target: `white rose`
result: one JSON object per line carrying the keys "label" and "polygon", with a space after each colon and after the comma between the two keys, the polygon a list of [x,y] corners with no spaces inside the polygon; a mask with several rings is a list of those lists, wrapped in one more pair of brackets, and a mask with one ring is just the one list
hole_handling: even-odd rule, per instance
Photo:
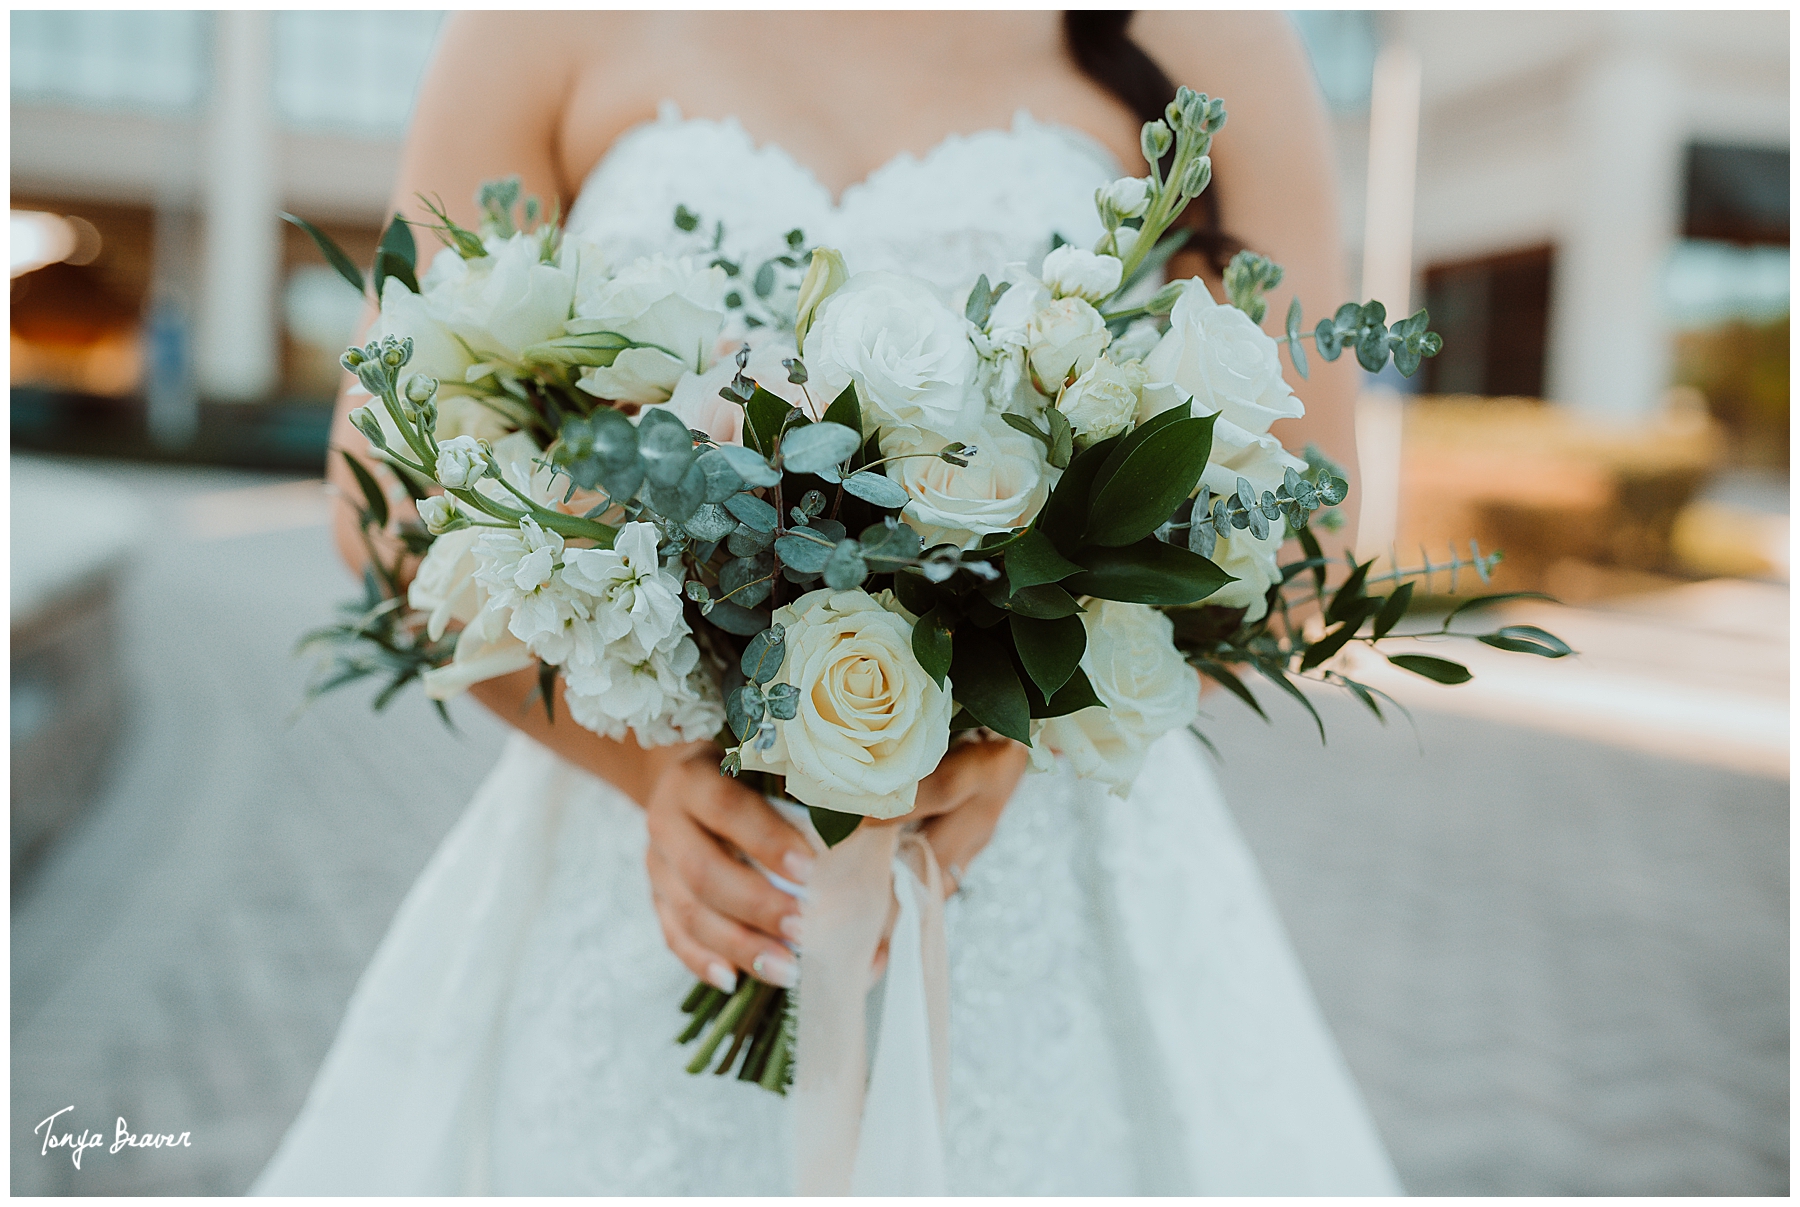
{"label": "white rose", "polygon": [[[412,608],[429,613],[426,632],[432,641],[440,640],[452,620],[466,624],[480,611],[484,594],[475,578],[477,564],[473,549],[481,529],[467,528],[443,535],[434,541],[421,560],[408,592],[408,603]],[[420,509],[422,516],[427,505],[440,500],[435,497],[421,502]]]}
{"label": "white rose", "polygon": [[722,268],[701,265],[692,259],[656,255],[634,262],[581,301],[576,317],[647,346],[624,349],[610,367],[588,368],[581,377],[581,388],[606,399],[643,404],[666,401],[684,372],[702,373],[712,364],[712,355],[725,319],[724,297],[727,279]]}
{"label": "white rose", "polygon": [[[428,311],[481,358],[516,361],[523,348],[561,335],[574,295],[574,278],[557,265],[542,261],[543,239],[522,233],[506,238],[487,241],[488,254],[468,261],[448,247],[439,253],[419,285]],[[466,380],[466,373],[454,377],[422,363],[415,368],[444,381]]]}
{"label": "white rose", "polygon": [[979,422],[986,408],[978,387],[980,359],[970,337],[973,328],[966,318],[947,307],[923,282],[891,272],[865,272],[854,275],[822,303],[807,337],[807,370],[831,397],[851,381],[857,384],[866,431],[878,427],[926,429],[962,440]]}
{"label": "white rose", "polygon": [[448,489],[470,489],[484,476],[487,466],[487,453],[473,436],[461,435],[439,444],[437,459],[437,480]]}
{"label": "white rose", "polygon": [[1266,614],[1266,594],[1271,585],[1280,580],[1279,555],[1286,533],[1285,520],[1272,523],[1269,537],[1260,541],[1248,530],[1233,529],[1230,536],[1216,541],[1210,560],[1238,580],[1227,584],[1201,601],[1203,605],[1246,609],[1245,622],[1255,622]]}
{"label": "white rose", "polygon": [[[723,355],[706,373],[683,373],[666,404],[662,404],[691,430],[702,431],[719,444],[743,444],[744,409],[742,404],[722,396],[720,391],[730,383],[738,370],[733,355]],[[799,386],[787,381],[788,370],[781,362],[798,355],[790,340],[768,333],[772,336],[751,343],[751,355],[745,368],[746,375],[772,394],[804,409],[814,418],[820,417],[807,403],[807,398]],[[827,406],[831,400],[819,396],[823,392],[816,389],[812,392],[818,408]]]}
{"label": "white rose", "polygon": [[1125,797],[1144,765],[1149,746],[1166,732],[1191,723],[1198,716],[1200,692],[1199,678],[1172,643],[1173,624],[1163,612],[1144,605],[1089,599],[1083,601],[1087,646],[1080,665],[1106,708],[1092,707],[1037,723],[1034,744],[1068,758],[1076,774],[1108,784],[1116,796]]}
{"label": "white rose", "polygon": [[1274,420],[1300,417],[1305,409],[1283,378],[1276,342],[1239,309],[1214,302],[1204,283],[1194,278],[1171,310],[1169,331],[1144,360],[1149,379],[1145,403],[1152,414],[1178,404],[1182,397],[1192,400],[1195,415],[1220,413],[1222,418],[1250,434],[1265,434]]}
{"label": "white rose", "polygon": [[[984,533],[1003,531],[1028,525],[1043,507],[1054,483],[1041,441],[1007,426],[998,416],[991,416],[966,439],[978,448],[966,467],[958,467],[937,457],[909,456],[887,463],[886,472],[911,498],[901,517],[918,532],[926,548],[946,541],[967,549]],[[914,440],[885,440],[883,454],[936,453],[952,441],[927,431]]]}
{"label": "white rose", "polygon": [[1115,256],[1096,253],[1066,243],[1047,254],[1042,266],[1042,279],[1057,297],[1080,297],[1092,303],[1098,303],[1117,291],[1122,279],[1122,262]]}
{"label": "white rose", "polygon": [[1078,443],[1088,445],[1110,438],[1134,425],[1140,405],[1139,392],[1147,377],[1139,361],[1128,361],[1117,365],[1103,354],[1073,383],[1064,389],[1055,405],[1068,420]]}
{"label": "white rose", "polygon": [[1105,322],[1094,307],[1080,297],[1058,298],[1031,315],[1027,331],[1030,365],[1040,390],[1054,397],[1070,378],[1084,372],[1111,341]]}
{"label": "white rose", "polygon": [[785,775],[787,793],[805,803],[843,812],[889,819],[912,811],[919,781],[937,767],[947,750],[952,701],[949,682],[941,689],[918,663],[911,651],[911,625],[900,614],[860,590],[817,590],[774,612],[773,621],[786,627],[786,654],[778,680],[795,685],[801,691],[795,718],[777,723],[773,748],[759,752],[752,741],[741,748],[744,768]]}
{"label": "white rose", "polygon": [[1149,199],[1149,182],[1146,178],[1128,177],[1118,179],[1103,188],[1101,200],[1122,218],[1138,217],[1145,212]]}

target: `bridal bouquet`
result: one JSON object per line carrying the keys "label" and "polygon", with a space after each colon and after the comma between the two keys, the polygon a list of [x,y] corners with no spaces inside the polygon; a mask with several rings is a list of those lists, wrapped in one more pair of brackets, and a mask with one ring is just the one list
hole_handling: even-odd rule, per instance
{"label": "bridal bouquet", "polygon": [[[415,678],[438,704],[484,678],[536,667],[543,706],[554,719],[557,678],[574,723],[646,746],[717,737],[724,773],[750,777],[766,795],[804,807],[823,842],[835,845],[867,818],[901,817],[958,734],[981,730],[1027,744],[1039,765],[1058,755],[1123,796],[1159,736],[1197,720],[1202,674],[1258,708],[1239,671],[1253,670],[1311,709],[1295,679],[1335,682],[1379,712],[1378,693],[1330,666],[1339,649],[1401,636],[1415,576],[1324,556],[1313,529],[1332,525],[1348,484],[1321,455],[1294,456],[1269,429],[1304,410],[1282,376],[1280,346],[1304,377],[1307,340],[1328,361],[1348,350],[1371,372],[1392,361],[1407,375],[1440,347],[1423,311],[1390,326],[1380,303],[1349,304],[1304,332],[1297,301],[1277,337],[1259,326],[1281,268],[1249,252],[1230,263],[1222,302],[1198,278],[1158,285],[1159,269],[1181,242],[1164,234],[1210,179],[1209,143],[1226,119],[1222,102],[1186,90],[1141,135],[1149,176],[1114,181],[1095,195],[1105,234],[1094,247],[1061,246],[947,297],[917,278],[858,267],[795,230],[763,256],[732,260],[699,214],[676,210],[671,253],[619,264],[520,203],[517,180],[485,186],[479,232],[432,209],[445,244],[421,276],[408,226],[395,219],[373,270],[382,313],[374,340],[343,358],[372,399],[351,418],[417,503],[418,524],[396,518],[379,483],[352,457],[372,559],[366,597],[346,622],[313,636],[345,648],[325,686],[376,672],[392,674],[377,706]],[[787,990],[748,978],[733,989],[696,985],[682,1042],[701,1040],[692,1072],[713,1065],[779,1092],[788,1082],[793,1045]],[[1569,650],[1545,631],[1513,625],[1480,640],[1554,658]],[[1403,652],[1390,661],[1443,683],[1469,678],[1456,662]],[[359,289],[363,276],[322,236],[315,237]],[[1290,537],[1304,556],[1281,561]]]}

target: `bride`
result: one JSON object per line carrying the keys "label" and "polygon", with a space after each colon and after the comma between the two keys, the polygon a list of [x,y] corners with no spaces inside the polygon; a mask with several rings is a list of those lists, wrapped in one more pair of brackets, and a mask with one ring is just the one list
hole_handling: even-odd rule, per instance
{"label": "bride", "polygon": [[[1085,245],[1099,235],[1093,189],[1143,168],[1137,129],[1174,95],[1170,77],[1227,99],[1231,122],[1216,147],[1215,214],[1176,271],[1216,278],[1232,237],[1279,260],[1311,313],[1345,299],[1325,125],[1298,42],[1276,14],[1182,13],[1124,13],[518,13],[452,16],[420,95],[396,190],[399,210],[424,220],[416,196],[440,196],[463,222],[480,181],[517,172],[528,193],[560,200],[569,229],[625,260],[671,242],[677,204],[723,225],[727,251],[802,227],[809,242],[839,247],[855,269],[897,268],[945,285],[1043,257],[1054,234]],[[797,904],[732,857],[736,849],[804,883],[809,845],[752,791],[720,775],[709,745],[641,750],[523,707],[536,677],[527,672],[478,685],[477,698],[520,731],[405,901],[361,982],[307,1103],[255,1189],[263,1193],[780,1193],[793,1189],[789,1101],[733,1079],[688,1076],[671,1037],[692,975],[728,988],[744,972],[787,986],[798,977],[788,943],[804,949]],[[1058,770],[1026,775],[1026,750],[1005,740],[960,746],[921,787],[916,814],[950,882],[951,1078],[944,1136],[952,1193],[1398,1193],[1395,1175],[1198,748],[1180,732],[1159,743],[1128,801]],[[1348,359],[1308,383],[1309,416],[1281,435],[1351,462]],[[342,405],[333,443],[362,449]],[[353,566],[363,557],[347,520],[338,543]]]}

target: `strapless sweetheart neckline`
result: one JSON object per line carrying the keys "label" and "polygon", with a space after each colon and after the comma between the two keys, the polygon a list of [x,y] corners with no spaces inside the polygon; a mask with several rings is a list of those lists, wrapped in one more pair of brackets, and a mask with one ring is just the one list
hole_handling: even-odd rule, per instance
{"label": "strapless sweetheart neckline", "polygon": [[814,188],[829,211],[840,212],[857,196],[868,191],[898,170],[927,167],[954,149],[973,141],[1019,138],[1023,130],[1049,131],[1082,145],[1118,177],[1127,173],[1113,152],[1095,136],[1070,124],[1037,119],[1025,106],[1016,109],[1011,127],[990,126],[967,132],[951,131],[921,153],[903,148],[834,195],[815,169],[788,151],[778,140],[757,140],[734,115],[718,118],[684,116],[676,102],[666,99],[658,103],[658,116],[632,124],[620,133],[585,178],[591,181],[628,140],[645,132],[666,125],[703,127],[721,131],[741,142],[749,153],[777,158]]}

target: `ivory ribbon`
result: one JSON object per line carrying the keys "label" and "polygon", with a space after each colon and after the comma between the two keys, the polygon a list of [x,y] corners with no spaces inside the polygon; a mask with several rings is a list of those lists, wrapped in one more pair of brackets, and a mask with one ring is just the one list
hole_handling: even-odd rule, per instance
{"label": "ivory ribbon", "polygon": [[[793,1096],[798,1192],[806,1195],[942,1195],[947,1193],[942,1124],[948,1089],[948,975],[941,873],[928,843],[913,828],[864,824],[834,849],[821,853],[806,889]],[[879,1028],[870,1065],[867,1002],[874,958],[893,919]]]}

